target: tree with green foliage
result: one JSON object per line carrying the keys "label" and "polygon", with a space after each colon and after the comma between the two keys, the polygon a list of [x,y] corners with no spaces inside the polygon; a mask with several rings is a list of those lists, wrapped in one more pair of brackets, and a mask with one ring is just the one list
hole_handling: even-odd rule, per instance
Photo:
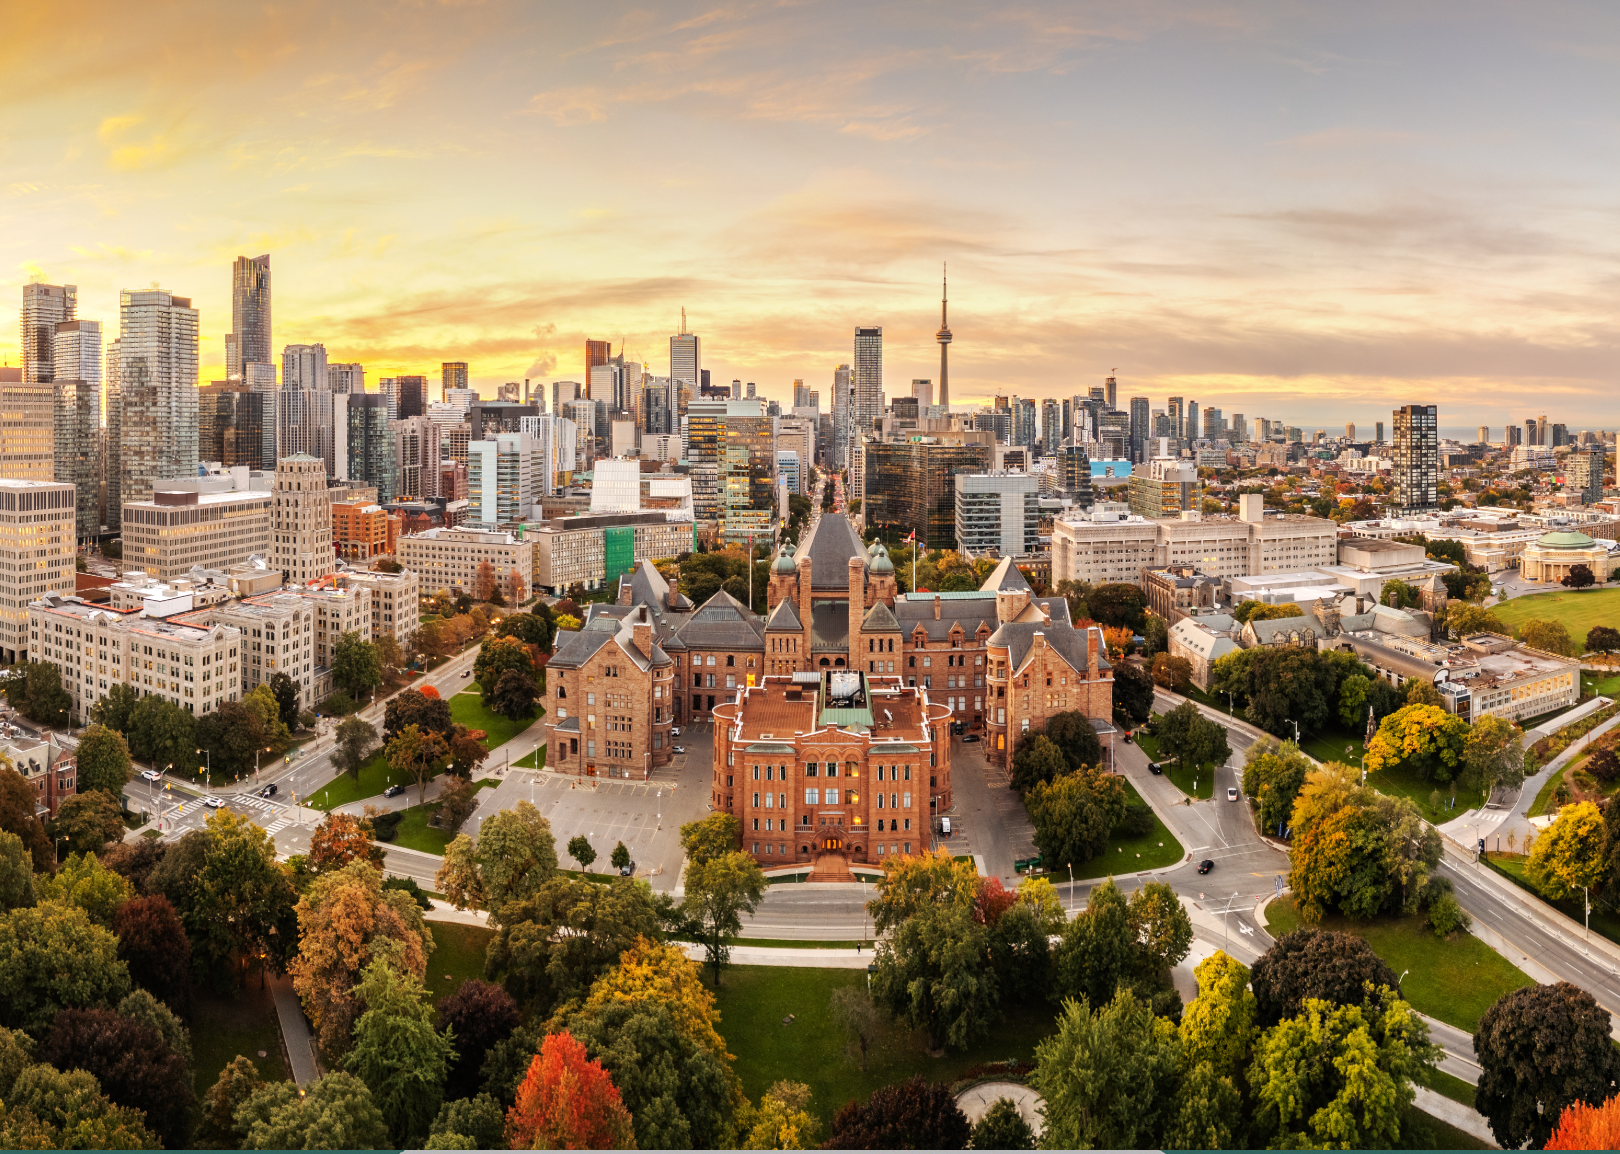
{"label": "tree with green foliage", "polygon": [[425,1148],[432,1150],[496,1150],[506,1148],[505,1115],[499,1102],[487,1094],[481,1093],[474,1096],[445,1102],[429,1129],[429,1138]]}
{"label": "tree with green foliage", "polygon": [[159,1136],[147,1126],[144,1113],[138,1108],[115,1104],[104,1092],[95,1075],[82,1069],[64,1073],[43,1062],[23,1067],[3,1097],[9,1112],[0,1116],[0,1149],[162,1149]]}
{"label": "tree with green foliage", "polygon": [[703,942],[707,961],[713,968],[715,987],[719,988],[722,968],[729,962],[730,948],[727,941],[741,934],[741,914],[753,914],[764,896],[766,885],[763,873],[753,857],[739,850],[688,865],[685,877],[685,895],[681,907],[682,913]]}
{"label": "tree with green foliage", "polygon": [[10,704],[25,716],[45,726],[66,729],[73,704],[71,697],[62,685],[60,669],[54,664],[29,659],[23,666],[14,668],[10,676],[4,683],[4,690]]}
{"label": "tree with green foliage", "polygon": [[121,734],[102,725],[92,724],[81,734],[76,752],[76,788],[81,793],[96,790],[102,791],[114,798],[118,797],[130,780],[131,758],[128,744]]}
{"label": "tree with green foliage", "polygon": [[239,777],[253,771],[259,760],[255,755],[271,752],[261,721],[262,710],[252,709],[246,702],[226,701],[199,718],[196,725],[196,737],[200,747],[211,752],[207,763],[215,773],[230,777]]}
{"label": "tree with green foliage", "polygon": [[[1143,629],[1144,643],[1143,656],[1150,660],[1158,654],[1167,650],[1169,645],[1168,627],[1163,618],[1150,614],[1146,618]],[[1116,668],[1116,678],[1119,673]]]}
{"label": "tree with green foliage", "polygon": [[1605,836],[1602,812],[1590,800],[1562,807],[1554,821],[1535,838],[1526,867],[1526,875],[1547,898],[1555,901],[1582,895],[1584,891],[1600,888],[1607,879],[1609,862],[1604,852]]}
{"label": "tree with green foliage", "polygon": [[1027,795],[1035,786],[1047,784],[1064,775],[1070,770],[1062,751],[1043,733],[1038,731],[1024,736],[1018,743],[1012,759],[1011,788]]}
{"label": "tree with green foliage", "polygon": [[1121,778],[1092,767],[1080,769],[1048,783],[1037,783],[1025,797],[1025,804],[1034,828],[1034,842],[1051,869],[1069,863],[1090,861],[1105,850],[1111,831],[1125,815],[1125,787]]}
{"label": "tree with green foliage", "polygon": [[415,975],[396,970],[385,956],[378,956],[364,969],[354,994],[365,1009],[354,1025],[354,1046],[345,1060],[346,1067],[364,1082],[389,1125],[391,1141],[402,1147],[418,1145],[425,1137],[442,1101],[444,1079],[455,1054],[453,1036],[436,1031],[427,992]]}
{"label": "tree with green foliage", "polygon": [[1386,795],[1354,784],[1354,770],[1336,763],[1311,772],[1293,814],[1294,835],[1290,848],[1291,882],[1301,914],[1314,924],[1331,907],[1352,918],[1369,918],[1386,909],[1414,913],[1425,883],[1442,856],[1439,831],[1423,820],[1415,804],[1405,797]]}
{"label": "tree with green foliage", "polygon": [[1594,626],[1588,630],[1585,644],[1588,652],[1609,653],[1620,651],[1620,629],[1602,625]]}
{"label": "tree with green foliage", "polygon": [[554,620],[551,608],[540,602],[531,612],[511,614],[501,620],[495,631],[497,637],[513,637],[543,653],[551,652],[555,629]]}
{"label": "tree with green foliage", "polygon": [[38,1050],[38,1060],[63,1070],[82,1070],[94,1076],[104,1093],[121,1105],[144,1112],[148,1128],[158,1134],[167,1148],[180,1150],[190,1145],[191,1115],[196,1103],[188,1061],[168,1046],[160,1030],[141,1018],[149,1016],[139,1012],[128,1018],[111,1009],[67,1009],[58,1014]]}
{"label": "tree with green foliage", "polygon": [[998,1099],[973,1126],[970,1135],[969,1148],[977,1150],[1029,1150],[1035,1148],[1035,1138],[1033,1130],[1023,1117],[1017,1104],[1004,1097]]}
{"label": "tree with green foliage", "polygon": [[1215,1076],[1230,1079],[1233,1085],[1241,1085],[1251,1050],[1258,1035],[1256,996],[1248,988],[1250,970],[1222,951],[1218,951],[1198,964],[1194,971],[1198,994],[1184,1009],[1178,1031],[1183,1050],[1185,1068],[1190,1069],[1207,1062]]}
{"label": "tree with green foliage", "polygon": [[244,1103],[266,1085],[251,1059],[238,1055],[222,1069],[214,1084],[204,1093],[200,1122],[196,1136],[200,1149],[236,1149],[241,1137],[235,1129],[235,1113]]}
{"label": "tree with green foliage", "polygon": [[21,839],[9,831],[0,830],[0,909],[5,911],[34,905],[36,901],[32,860]]}
{"label": "tree with green foliage", "polygon": [[1473,1044],[1482,1070],[1475,1097],[1476,1108],[1487,1120],[1502,1149],[1546,1147],[1564,1109],[1574,1102],[1600,1104],[1610,1098],[1620,1077],[1620,1055],[1610,1038],[1610,1015],[1590,994],[1568,982],[1533,984],[1504,993],[1482,1016]]}
{"label": "tree with green foliage", "polygon": [[998,979],[988,962],[988,930],[974,920],[971,910],[957,903],[924,908],[902,922],[877,948],[871,986],[873,1001],[906,1025],[926,1031],[930,1050],[965,1049],[984,1036],[994,1019],[1000,995]]}
{"label": "tree with green foliage", "polygon": [[1360,1005],[1370,989],[1386,987],[1399,991],[1399,982],[1393,970],[1376,954],[1364,939],[1348,933],[1307,928],[1284,934],[1254,965],[1248,976],[1254,999],[1254,1022],[1263,1030],[1302,1013],[1306,1001],[1312,999],[1337,1005]]}
{"label": "tree with green foliage", "polygon": [[980,879],[972,862],[957,860],[942,847],[937,850],[885,860],[883,877],[876,882],[877,895],[866,904],[867,911],[873,922],[874,934],[880,937],[889,933],[910,917],[936,905],[947,904],[971,909],[980,894]]}
{"label": "tree with green foliage", "polygon": [[284,671],[278,671],[267,683],[270,691],[276,701],[279,720],[290,732],[296,728],[300,709],[300,692],[296,681]]}
{"label": "tree with green foliage", "polygon": [[1045,1127],[1041,1141],[1047,1149],[1135,1149],[1160,1147],[1174,1116],[1182,1057],[1175,1027],[1128,990],[1122,990],[1095,1011],[1087,1000],[1065,999],[1055,1034],[1036,1045],[1036,1069],[1029,1082],[1044,1098]]}
{"label": "tree with green foliage", "polygon": [[1483,632],[1495,633],[1505,636],[1510,635],[1510,630],[1494,611],[1479,605],[1461,601],[1448,601],[1444,608],[1439,622],[1451,637],[1460,638]]}
{"label": "tree with green foliage", "polygon": [[569,841],[567,848],[570,856],[584,869],[588,868],[597,858],[596,852],[585,835],[577,835]]}
{"label": "tree with green foliage", "polygon": [[1408,609],[1421,605],[1422,596],[1418,589],[1406,581],[1396,578],[1384,581],[1379,597],[1380,604],[1396,608]]}
{"label": "tree with green foliage", "polygon": [[1530,619],[1519,625],[1518,637],[1525,645],[1565,657],[1576,657],[1576,648],[1567,628],[1561,621],[1548,619]]}
{"label": "tree with green foliage", "polygon": [[1142,724],[1148,721],[1151,716],[1154,697],[1154,683],[1151,677],[1136,666],[1126,663],[1120,663],[1114,667],[1112,698],[1112,712],[1115,721],[1128,727]]}
{"label": "tree with green foliage", "polygon": [[535,671],[531,652],[527,645],[516,637],[494,637],[485,640],[475,661],[473,675],[486,693],[497,684],[506,671],[516,671],[533,678]]}
{"label": "tree with green foliage", "polygon": [[485,699],[492,711],[512,721],[516,721],[534,715],[536,703],[540,695],[537,685],[530,675],[516,669],[508,669],[500,674],[492,689],[486,691]]}
{"label": "tree with green foliage", "polygon": [[57,816],[48,824],[47,831],[53,841],[71,852],[91,854],[101,851],[109,842],[121,841],[126,831],[120,806],[112,796],[98,789],[66,797],[59,805]]}
{"label": "tree with green foliage", "polygon": [[1402,1110],[1414,1101],[1413,1083],[1422,1080],[1442,1052],[1428,1041],[1428,1029],[1420,1017],[1391,989],[1383,986],[1357,1005],[1342,1005],[1306,998],[1298,1016],[1285,1019],[1267,1030],[1257,1045],[1249,1079],[1255,1101],[1253,1124],[1256,1138],[1265,1140],[1270,1148],[1295,1149],[1341,1146],[1351,1149],[1400,1147]]}
{"label": "tree with green foliage", "polygon": [[53,901],[38,906],[14,909],[0,919],[0,1026],[42,1036],[58,1013],[64,1009],[110,1007],[117,1004],[130,990],[128,968],[117,956],[117,939],[110,931],[95,924],[85,910]]}
{"label": "tree with green foliage", "polygon": [[382,659],[377,646],[364,638],[358,631],[349,631],[341,634],[333,647],[331,667],[334,683],[356,700],[383,683]]}
{"label": "tree with green foliage", "polygon": [[1162,652],[1154,657],[1151,670],[1151,678],[1153,683],[1178,693],[1184,693],[1191,684],[1192,672],[1191,662],[1186,658],[1173,655],[1167,652]]}
{"label": "tree with green foliage", "polygon": [[1185,959],[1190,949],[1193,933],[1189,915],[1172,889],[1164,882],[1150,881],[1142,884],[1131,896],[1128,907],[1128,920],[1137,955],[1136,968],[1168,984],[1171,970]]}
{"label": "tree with green foliage", "polygon": [[815,1148],[819,1143],[820,1121],[810,1110],[812,1099],[811,1089],[801,1082],[776,1081],[762,1096],[758,1106],[746,1109],[738,1120],[739,1148],[747,1150],[794,1150]]}
{"label": "tree with green foliage", "polygon": [[455,725],[448,702],[438,697],[429,697],[415,689],[408,689],[390,698],[385,704],[384,719],[384,737],[391,740],[409,725],[416,725],[421,732],[436,732],[447,739],[453,732]]}
{"label": "tree with green foliage", "polygon": [[1239,602],[1233,611],[1232,616],[1240,625],[1253,621],[1275,620],[1305,616],[1303,609],[1297,603],[1269,604],[1258,599],[1251,598]]}
{"label": "tree with green foliage", "polygon": [[96,723],[127,736],[130,730],[131,720],[134,709],[141,699],[139,692],[133,685],[119,681],[111,683],[104,697],[100,698],[90,710],[90,717]]}
{"label": "tree with green foliage", "polygon": [[619,841],[612,852],[610,858],[610,863],[614,868],[622,871],[629,867],[631,863],[630,852],[623,842]]}
{"label": "tree with green foliage", "polygon": [[342,720],[336,728],[334,735],[334,754],[340,769],[358,782],[361,769],[377,742],[377,731],[372,724],[364,720],[356,713]]}
{"label": "tree with green foliage", "polygon": [[1295,801],[1314,763],[1291,741],[1280,742],[1268,737],[1253,743],[1246,752],[1242,782],[1245,795],[1256,800],[1255,818],[1260,830],[1270,836],[1281,836],[1279,827],[1286,827]]}
{"label": "tree with green foliage", "polygon": [[133,755],[161,771],[173,767],[185,774],[195,765],[197,745],[195,733],[196,722],[192,714],[164,697],[155,694],[142,697],[131,712],[127,736]]}
{"label": "tree with green foliage", "polygon": [[1493,715],[1480,716],[1469,728],[1464,745],[1464,772],[1461,776],[1464,784],[1487,795],[1496,789],[1515,790],[1521,787],[1525,778],[1523,731],[1509,720]]}
{"label": "tree with green foliage", "polygon": [[131,982],[139,989],[148,991],[166,1005],[183,1014],[189,1014],[191,998],[191,945],[178,916],[167,898],[159,894],[133,898],[118,907],[112,924],[117,937],[117,957],[127,965]]}
{"label": "tree with green foliage", "polygon": [[1086,599],[1091,618],[1101,625],[1130,628],[1133,632],[1140,632],[1144,624],[1147,602],[1145,592],[1135,584],[1119,582],[1103,584],[1092,587]]}
{"label": "tree with green foliage", "polygon": [[245,816],[219,809],[205,820],[202,863],[192,880],[190,901],[176,908],[191,937],[196,963],[203,972],[244,982],[254,969],[282,972],[297,945],[296,894],[287,875],[277,861],[273,838]]}
{"label": "tree with green foliage", "polygon": [[1454,780],[1463,769],[1470,726],[1467,722],[1437,705],[1410,704],[1385,717],[1367,748],[1366,771],[1370,776],[1387,769],[1415,775],[1424,780],[1443,784]]}
{"label": "tree with green foliage", "polygon": [[680,841],[690,866],[702,863],[738,849],[741,825],[737,818],[727,813],[715,812],[705,818],[682,825],[680,829]]}
{"label": "tree with green foliage", "polygon": [[537,895],[556,872],[559,864],[549,822],[526,800],[513,807],[496,813],[484,820],[476,846],[466,834],[458,835],[446,850],[445,863],[438,872],[435,885],[459,910],[473,904],[484,904],[497,926],[506,924],[505,906]]}
{"label": "tree with green foliage", "polygon": [[1163,756],[1176,759],[1182,767],[1202,768],[1224,764],[1231,752],[1225,728],[1219,724],[1204,717],[1195,702],[1187,701],[1160,717],[1155,730]]}
{"label": "tree with green foliage", "polygon": [[425,792],[427,784],[447,766],[449,761],[449,747],[444,737],[433,731],[422,732],[416,725],[406,725],[385,747],[385,759],[391,769],[418,785],[419,804],[426,804]]}
{"label": "tree with green foliage", "polygon": [[1212,1063],[1205,1061],[1192,1062],[1184,1057],[1184,1070],[1174,1106],[1174,1115],[1165,1134],[1166,1149],[1243,1149],[1246,1130],[1239,1078],[1217,1072]]}
{"label": "tree with green foliage", "polygon": [[42,876],[39,885],[39,900],[60,903],[82,909],[95,924],[112,931],[119,907],[134,896],[133,888],[124,877],[105,868],[92,852],[76,852],[70,854],[54,876]]}
{"label": "tree with green foliage", "polygon": [[391,1146],[388,1126],[364,1082],[348,1072],[334,1071],[301,1088],[290,1082],[266,1083],[238,1107],[235,1118],[236,1132],[242,1136],[243,1150],[377,1149]]}
{"label": "tree with green foliage", "polygon": [[1054,965],[1054,988],[1057,995],[1098,1005],[1108,1004],[1121,982],[1129,979],[1137,963],[1128,902],[1111,879],[1092,890],[1085,911],[1064,926]]}
{"label": "tree with green foliage", "polygon": [[1103,757],[1101,745],[1091,721],[1081,711],[1071,710],[1052,715],[1048,720],[1043,732],[1062,754],[1069,770],[1074,770],[1086,766],[1096,766],[1101,764]]}

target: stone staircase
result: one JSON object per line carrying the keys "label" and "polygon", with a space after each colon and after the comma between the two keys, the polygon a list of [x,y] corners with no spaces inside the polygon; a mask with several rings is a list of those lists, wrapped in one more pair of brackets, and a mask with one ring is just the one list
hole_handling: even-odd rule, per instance
{"label": "stone staircase", "polygon": [[857,880],[849,867],[847,858],[842,853],[835,851],[823,851],[817,856],[806,882],[829,883],[852,883]]}

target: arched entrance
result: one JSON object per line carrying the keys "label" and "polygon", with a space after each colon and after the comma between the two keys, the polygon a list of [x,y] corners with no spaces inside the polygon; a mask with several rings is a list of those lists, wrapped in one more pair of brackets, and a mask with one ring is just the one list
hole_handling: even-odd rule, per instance
{"label": "arched entrance", "polygon": [[843,842],[840,836],[834,835],[826,835],[821,840],[820,850],[825,851],[841,851],[843,848]]}

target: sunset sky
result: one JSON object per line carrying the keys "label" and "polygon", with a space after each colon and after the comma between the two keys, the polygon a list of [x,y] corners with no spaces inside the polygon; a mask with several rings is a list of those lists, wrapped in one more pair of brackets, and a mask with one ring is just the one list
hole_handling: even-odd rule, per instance
{"label": "sunset sky", "polygon": [[[886,392],[938,373],[939,265],[951,262],[952,400],[1075,394],[1117,369],[1121,396],[1181,394],[1224,409],[1312,425],[1387,420],[1393,404],[1436,402],[1444,426],[1498,425],[1543,412],[1576,428],[1620,425],[1616,311],[1620,293],[1620,7],[1602,3],[775,3],[181,2],[8,5],[0,50],[0,296],[14,309],[30,276],[79,285],[80,313],[117,334],[117,291],[160,283],[202,309],[202,384],[221,376],[234,257],[272,254],[275,344],[323,341],[332,359],[364,362],[368,381],[464,359],[485,396],[504,379],[581,379],[584,339],[613,339],[662,374],[683,305],[716,380],[744,379],[787,401],[795,377],[828,395],[834,365],[850,360],[855,325],[884,326]],[[16,326],[0,327],[0,357],[17,364]]]}

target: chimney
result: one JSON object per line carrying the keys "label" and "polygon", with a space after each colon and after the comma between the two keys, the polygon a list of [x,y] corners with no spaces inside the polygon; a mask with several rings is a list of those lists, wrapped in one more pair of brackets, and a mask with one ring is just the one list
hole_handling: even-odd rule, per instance
{"label": "chimney", "polygon": [[941,599],[939,595],[935,594],[933,600],[933,615],[935,620],[941,620],[941,615],[942,611],[941,604]]}
{"label": "chimney", "polygon": [[650,613],[644,605],[636,610],[632,619],[633,642],[638,651],[645,657],[651,658],[653,644],[652,639],[652,627]]}
{"label": "chimney", "polygon": [[1087,674],[1088,680],[1096,681],[1099,676],[1098,650],[1099,646],[1099,632],[1096,626],[1086,628],[1087,644]]}
{"label": "chimney", "polygon": [[530,379],[525,377],[524,385],[523,403],[526,405],[530,403],[531,396],[530,387]]}

